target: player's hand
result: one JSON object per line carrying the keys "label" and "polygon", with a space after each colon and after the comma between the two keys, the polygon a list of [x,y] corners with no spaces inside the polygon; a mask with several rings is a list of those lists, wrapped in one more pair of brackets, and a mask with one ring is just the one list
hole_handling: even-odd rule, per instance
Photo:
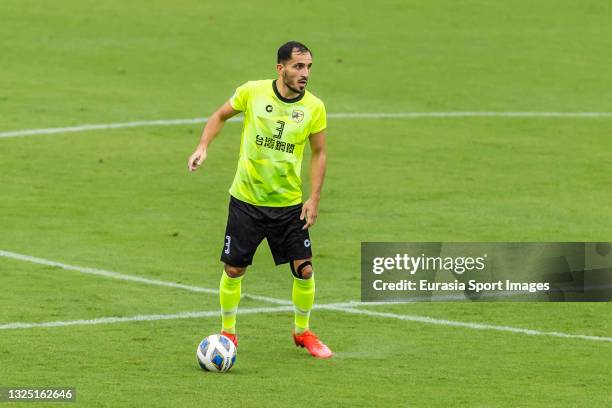
{"label": "player's hand", "polygon": [[188,170],[192,172],[196,170],[203,162],[207,157],[207,151],[199,146],[189,158],[188,163]]}
{"label": "player's hand", "polygon": [[309,198],[304,204],[301,211],[300,220],[306,219],[306,223],[302,229],[306,229],[315,224],[318,214],[318,200],[314,200],[313,198]]}

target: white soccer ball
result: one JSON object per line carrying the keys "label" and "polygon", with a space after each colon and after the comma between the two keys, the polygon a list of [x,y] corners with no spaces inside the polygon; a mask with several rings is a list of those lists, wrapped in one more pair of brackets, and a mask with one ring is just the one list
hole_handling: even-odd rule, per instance
{"label": "white soccer ball", "polygon": [[196,355],[199,364],[201,368],[207,371],[220,372],[225,372],[229,371],[236,361],[237,350],[233,342],[228,338],[222,335],[217,334],[213,334],[202,340],[197,348]]}

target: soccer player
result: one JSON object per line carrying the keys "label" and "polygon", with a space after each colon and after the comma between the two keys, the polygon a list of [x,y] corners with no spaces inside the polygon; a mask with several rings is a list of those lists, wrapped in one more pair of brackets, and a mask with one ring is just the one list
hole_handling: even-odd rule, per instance
{"label": "soccer player", "polygon": [[[227,120],[240,112],[245,112],[237,170],[230,191],[229,213],[221,257],[224,267],[220,283],[220,302],[222,314],[222,333],[237,345],[236,316],[241,294],[241,282],[259,244],[266,237],[276,265],[288,263],[294,277],[292,298],[295,309],[293,338],[296,346],[305,347],[313,357],[330,358],[333,352],[309,329],[310,313],[314,303],[315,285],[312,261],[311,242],[308,229],[316,222],[326,164],[325,142],[326,112],[322,101],[306,90],[312,65],[312,52],[302,43],[291,41],[278,48],[276,67],[279,79],[250,81],[237,88],[233,96],[209,118],[198,146],[187,162],[189,170],[195,171],[206,158],[209,145],[221,130]],[[307,141],[311,149],[311,187],[310,196],[303,204],[300,177],[303,152]]]}

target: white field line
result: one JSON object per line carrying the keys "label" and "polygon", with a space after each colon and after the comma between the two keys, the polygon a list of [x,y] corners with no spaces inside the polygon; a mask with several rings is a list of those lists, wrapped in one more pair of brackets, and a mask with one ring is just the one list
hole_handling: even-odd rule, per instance
{"label": "white field line", "polygon": [[[107,317],[91,319],[60,321],[25,323],[19,322],[0,324],[0,330],[23,329],[47,327],[59,327],[79,325],[92,325],[142,321],[149,321],[168,320],[193,318],[216,317],[220,317],[220,310],[214,311],[186,312],[171,314],[163,314],[141,315],[126,317]],[[244,308],[239,310],[239,314],[258,314],[294,311],[292,306],[277,306],[279,307],[255,308]]]}
{"label": "white field line", "polygon": [[[27,329],[34,328],[61,327],[79,325],[90,325],[109,324],[129,322],[168,320],[215,317],[220,317],[221,313],[219,309],[214,311],[202,311],[184,312],[169,314],[162,314],[140,315],[121,317],[105,317],[89,319],[82,319],[63,321],[35,322],[13,322],[0,324],[0,330]],[[269,313],[292,312],[295,310],[293,305],[255,308],[239,308],[237,312],[241,315],[246,314],[264,314]],[[344,307],[354,305],[355,301],[316,306],[319,309],[324,309],[330,307]]]}
{"label": "white field line", "polygon": [[[358,302],[348,302],[331,304],[315,305],[316,309],[335,311],[370,316],[380,318],[388,318],[420,323],[465,328],[479,330],[487,330],[507,332],[529,335],[575,339],[595,341],[612,342],[612,338],[557,332],[549,332],[537,330],[477,323],[453,321],[422,316],[405,315],[390,313],[385,313],[353,308],[348,306],[363,305]],[[110,317],[64,321],[38,322],[31,323],[19,322],[0,324],[0,330],[8,330],[38,328],[61,327],[79,325],[92,325],[147,321],[171,320],[195,318],[216,317],[220,316],[220,310],[212,311],[186,312],[171,314],[138,315],[127,317]],[[293,311],[293,306],[279,306],[263,308],[242,308],[238,310],[239,315],[289,312]]]}
{"label": "white field line", "polygon": [[[102,130],[149,126],[167,126],[193,124],[202,124],[207,122],[208,118],[194,118],[192,119],[180,119],[162,120],[140,121],[136,121],[120,123],[100,124],[88,124],[66,127],[53,128],[33,129],[0,132],[0,138],[50,134],[88,131],[93,130]],[[233,118],[229,121],[240,121],[241,119],[237,118]]]}
{"label": "white field line", "polygon": [[[382,318],[388,318],[414,322],[480,330],[490,330],[530,335],[550,336],[554,337],[597,341],[612,342],[612,338],[606,337],[543,331],[505,326],[437,319],[424,316],[394,314],[360,309],[354,307],[387,304],[387,302],[366,303],[350,301],[349,302],[315,305],[315,309],[321,309]],[[0,257],[3,257],[40,264],[59,267],[63,269],[110,278],[137,282],[186,290],[194,292],[218,293],[217,290],[151,279],[93,268],[87,268],[70,265],[35,257],[0,250]],[[13,329],[18,328],[63,326],[79,324],[95,324],[145,320],[164,320],[181,318],[196,317],[219,316],[219,311],[213,312],[190,312],[166,315],[150,315],[127,317],[111,317],[89,320],[80,320],[64,322],[30,323],[9,323],[0,325],[0,329]],[[260,310],[264,313],[293,310],[292,302],[282,299],[251,295],[243,295],[243,297],[276,304],[284,305],[284,307],[243,309],[240,313],[259,313],[255,310]],[[23,325],[12,327],[3,327],[8,325]],[[102,321],[99,323],[90,323],[98,320]]]}
{"label": "white field line", "polygon": [[[216,310],[212,311],[188,312],[165,314],[140,315],[123,317],[101,317],[93,319],[63,320],[48,322],[17,322],[0,324],[0,330],[29,329],[40,327],[53,327],[76,326],[119,323],[134,322],[142,322],[160,320],[193,319],[205,317],[221,317],[221,310]],[[293,305],[289,306],[264,307],[248,308],[238,308],[238,314],[258,314],[288,312],[293,312]],[[354,302],[347,302],[345,303],[333,303],[316,307],[320,309],[349,306]]]}
{"label": "white field line", "polygon": [[506,332],[529,335],[545,336],[572,339],[576,339],[607,342],[612,342],[612,338],[608,337],[595,336],[557,332],[552,332],[506,326],[502,326],[469,322],[454,321],[442,319],[437,319],[424,316],[408,315],[380,312],[354,308],[329,305],[321,305],[320,308],[330,310],[340,311],[353,314],[364,315],[379,318],[385,318],[436,325],[465,328],[479,330],[488,330]]}
{"label": "white field line", "polygon": [[[217,317],[222,316],[219,309],[214,311],[202,311],[184,312],[169,314],[138,315],[125,317],[106,317],[90,319],[83,319],[63,321],[35,322],[16,322],[0,324],[0,330],[23,329],[51,327],[59,327],[79,325],[91,325],[108,324],[130,322],[168,320],[213,317]],[[294,305],[254,308],[238,308],[238,314],[258,314],[288,312],[294,312]],[[344,302],[315,306],[320,309],[351,306],[356,302]]]}
{"label": "white field line", "polygon": [[[8,258],[49,266],[57,267],[86,274],[95,275],[115,279],[137,282],[150,285],[161,286],[185,290],[193,292],[199,292],[213,294],[218,294],[218,290],[214,289],[177,283],[146,278],[141,276],[124,274],[116,272],[94,268],[75,266],[49,260],[16,253],[7,251],[0,250],[0,257]],[[293,305],[290,301],[262,296],[244,294],[243,297],[264,302],[285,305]]]}
{"label": "white field line", "polygon": [[[403,112],[389,113],[365,112],[363,113],[331,113],[326,116],[331,119],[407,119],[430,118],[459,118],[482,117],[529,118],[612,118],[612,112]],[[5,138],[36,135],[42,135],[75,132],[153,126],[169,126],[193,124],[205,124],[209,118],[196,118],[159,120],[149,120],[102,124],[86,124],[66,127],[31,129],[6,131],[0,132],[0,138]],[[237,122],[243,120],[240,118],[231,118],[230,122]]]}

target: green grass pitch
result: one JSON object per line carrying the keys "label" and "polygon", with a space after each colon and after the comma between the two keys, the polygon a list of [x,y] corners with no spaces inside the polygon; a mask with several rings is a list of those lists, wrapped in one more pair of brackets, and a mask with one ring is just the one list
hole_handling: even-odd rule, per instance
{"label": "green grass pitch", "polygon": [[[607,91],[612,80],[612,6],[606,1],[450,1],[312,2],[82,1],[40,2],[28,0],[4,0],[0,5],[0,131],[207,116],[247,79],[273,78],[276,48],[289,39],[301,40],[314,50],[311,90],[325,101],[329,112],[437,112],[460,111],[537,112],[612,112],[612,96]],[[330,361],[316,361],[291,343],[291,312],[238,315],[240,347],[236,365],[228,375],[205,373],[196,365],[195,348],[203,336],[219,331],[219,317],[208,317],[2,330],[2,325],[216,311],[219,299],[213,294],[102,277],[2,256],[0,260],[0,386],[76,386],[78,407],[304,406],[543,407],[552,406],[606,407],[612,405],[611,342],[453,327],[323,309],[313,311],[312,327],[337,354]],[[318,222],[312,230],[318,305],[359,300],[360,241],[609,241],[612,235],[611,117],[493,118],[329,119],[328,170]],[[0,138],[0,249],[58,262],[199,287],[215,288],[218,284],[229,188],[237,162],[240,123],[228,123],[198,173],[187,174],[186,162],[199,137],[202,125],[161,126]],[[612,310],[609,304],[519,303],[442,303],[360,306],[358,310],[612,338]],[[290,300],[290,268],[274,266],[267,245],[262,244],[242,287],[246,294]],[[244,310],[279,306],[247,297],[240,305]]]}

